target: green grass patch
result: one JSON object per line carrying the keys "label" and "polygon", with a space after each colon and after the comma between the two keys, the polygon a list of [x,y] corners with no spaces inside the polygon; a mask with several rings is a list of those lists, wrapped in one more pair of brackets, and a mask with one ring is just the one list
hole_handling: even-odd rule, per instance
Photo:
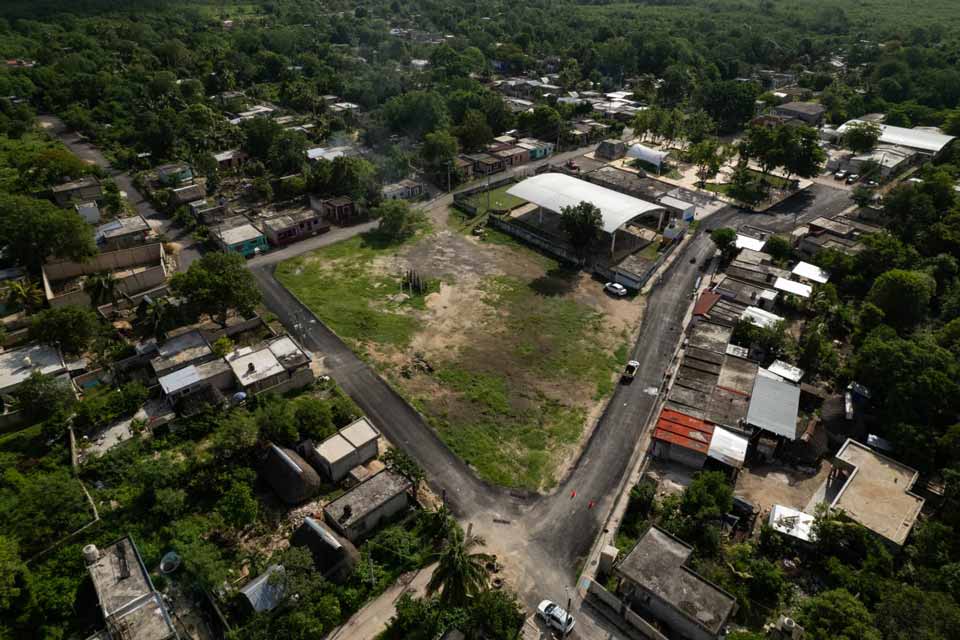
{"label": "green grass patch", "polygon": [[489,191],[475,194],[466,200],[468,203],[477,208],[477,215],[482,215],[491,210],[495,211],[515,208],[526,203],[526,201],[522,199],[507,193],[508,189],[512,188],[514,184],[510,183]]}
{"label": "green grass patch", "polygon": [[659,244],[653,241],[637,254],[646,260],[655,261],[659,256]]}
{"label": "green grass patch", "polygon": [[586,417],[585,403],[575,399],[586,387],[594,400],[609,394],[613,387],[613,373],[629,349],[623,343],[614,351],[601,339],[604,323],[603,315],[563,295],[562,287],[573,287],[578,274],[556,269],[530,284],[507,276],[488,279],[483,299],[492,309],[491,332],[480,335],[452,359],[439,366],[433,377],[446,393],[420,399],[421,407],[450,448],[475,468],[482,478],[500,485],[537,490],[553,486],[560,457],[580,440]]}
{"label": "green grass patch", "polygon": [[376,274],[371,267],[371,261],[377,257],[394,253],[401,245],[385,245],[367,233],[282,263],[277,267],[276,277],[341,337],[352,341],[405,346],[409,343],[418,327],[416,319],[404,312],[408,309],[424,309],[424,297],[439,288],[439,281],[428,283],[428,288],[423,294],[402,298],[402,274]]}

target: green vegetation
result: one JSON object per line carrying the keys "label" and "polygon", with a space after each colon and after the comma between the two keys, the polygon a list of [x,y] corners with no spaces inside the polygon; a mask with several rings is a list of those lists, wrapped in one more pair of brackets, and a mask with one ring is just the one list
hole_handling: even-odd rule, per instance
{"label": "green vegetation", "polygon": [[491,211],[500,211],[513,209],[526,203],[526,201],[522,199],[507,193],[507,190],[515,185],[511,183],[493,189],[475,194],[466,200],[467,203],[477,209],[477,215],[483,215]]}
{"label": "green vegetation", "polygon": [[422,306],[425,293],[410,296],[402,293],[403,274],[379,273],[374,267],[373,260],[394,254],[400,245],[383,242],[379,236],[368,233],[321,249],[312,253],[280,264],[276,271],[276,277],[341,337],[353,341],[359,345],[366,342],[402,346],[409,343],[418,327],[416,319],[403,312],[406,308]]}
{"label": "green vegetation", "polygon": [[599,338],[604,318],[591,309],[565,297],[541,294],[528,284],[512,278],[501,277],[488,282],[485,302],[492,308],[483,337],[461,348],[456,357],[438,366],[434,378],[445,393],[420,399],[444,441],[485,479],[503,485],[539,489],[552,483],[559,456],[580,438],[586,413],[563,394],[550,394],[537,390],[543,387],[585,390],[587,398],[610,392],[612,373],[620,364],[615,354]]}

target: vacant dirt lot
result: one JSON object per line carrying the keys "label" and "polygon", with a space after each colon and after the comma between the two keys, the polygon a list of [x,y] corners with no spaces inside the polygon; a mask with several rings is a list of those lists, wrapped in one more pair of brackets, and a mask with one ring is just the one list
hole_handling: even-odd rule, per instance
{"label": "vacant dirt lot", "polygon": [[[440,216],[432,215],[437,228],[401,246],[382,247],[359,237],[279,265],[278,277],[354,348],[370,357],[397,387],[428,418],[447,444],[490,482],[542,491],[553,486],[573,459],[612,390],[643,310],[643,299],[613,299],[602,292],[602,284],[491,231],[483,240],[462,233]],[[425,292],[417,295],[402,292],[403,275],[412,270],[429,284]]]}

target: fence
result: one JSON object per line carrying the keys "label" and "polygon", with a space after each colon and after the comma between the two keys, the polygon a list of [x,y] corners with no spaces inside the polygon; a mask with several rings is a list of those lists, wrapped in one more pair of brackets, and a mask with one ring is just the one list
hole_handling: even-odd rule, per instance
{"label": "fence", "polygon": [[509,176],[503,178],[476,186],[454,194],[454,205],[472,215],[476,215],[479,210],[474,206],[467,201],[474,195],[498,188],[504,185],[514,183],[518,180],[513,176]]}
{"label": "fence", "polygon": [[586,595],[593,601],[606,607],[610,613],[615,614],[618,622],[624,622],[631,628],[651,640],[670,640],[638,614],[633,611],[618,598],[594,580],[590,580]]}
{"label": "fence", "polygon": [[506,220],[492,215],[488,220],[489,225],[510,235],[518,238],[563,260],[575,264],[579,263],[578,257],[569,249],[515,222]]}

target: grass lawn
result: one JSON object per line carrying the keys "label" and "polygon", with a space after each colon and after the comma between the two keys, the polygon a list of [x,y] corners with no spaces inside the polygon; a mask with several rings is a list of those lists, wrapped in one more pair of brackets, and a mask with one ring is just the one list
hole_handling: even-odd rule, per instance
{"label": "grass lawn", "polygon": [[[597,339],[603,333],[604,317],[592,308],[565,297],[538,292],[532,284],[504,276],[488,279],[484,295],[491,312],[483,332],[435,370],[433,380],[443,392],[421,397],[418,403],[450,448],[474,467],[482,478],[497,484],[536,490],[553,486],[560,452],[578,443],[586,417],[585,404],[576,392],[586,393],[588,402],[613,390],[612,374],[624,349],[611,349],[608,340]],[[550,276],[561,280],[566,275],[561,273]]]}
{"label": "grass lawn", "polygon": [[[401,297],[402,273],[376,273],[370,264],[374,258],[395,253],[399,245],[383,246],[367,233],[282,263],[277,267],[276,276],[281,283],[293,292],[342,338],[355,342],[367,341],[401,347],[408,344],[419,326],[416,319],[404,313],[403,307],[423,308],[423,296]],[[329,263],[336,260],[335,268]]]}
{"label": "grass lawn", "polygon": [[[508,194],[506,191],[515,185],[510,183],[489,191],[489,208],[495,210],[511,209],[526,203],[523,199]],[[481,215],[487,213],[488,209],[488,192],[482,192],[472,196],[466,201],[477,208],[477,215]]]}
{"label": "grass lawn", "polygon": [[649,260],[654,261],[659,257],[659,243],[655,242],[652,242],[645,247],[640,251],[638,255],[645,259]]}

